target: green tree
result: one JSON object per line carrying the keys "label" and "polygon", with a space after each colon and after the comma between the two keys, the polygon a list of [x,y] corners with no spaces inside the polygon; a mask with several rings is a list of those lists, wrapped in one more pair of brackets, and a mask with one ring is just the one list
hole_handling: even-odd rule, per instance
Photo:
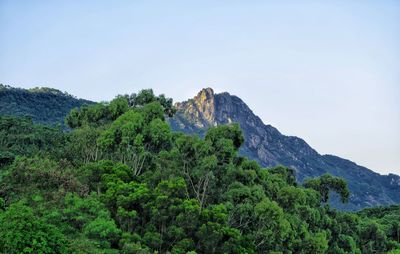
{"label": "green tree", "polygon": [[366,222],[362,225],[361,229],[360,238],[360,244],[362,252],[363,253],[385,253],[387,250],[387,241],[386,236],[380,227],[376,222]]}
{"label": "green tree", "polygon": [[256,217],[256,222],[255,229],[252,235],[253,242],[258,252],[277,251],[281,250],[284,248],[283,244],[285,240],[289,235],[290,231],[290,224],[285,218],[283,210],[279,206],[276,202],[272,201],[267,198],[258,203],[255,208],[254,212]]}
{"label": "green tree", "polygon": [[302,185],[296,184],[295,170],[281,166],[264,169],[256,162],[237,155],[244,139],[238,124],[212,127],[201,137],[172,132],[165,119],[175,113],[171,100],[162,95],[157,96],[149,89],[130,96],[119,96],[109,103],[100,103],[72,110],[66,120],[72,129],[66,131],[33,124],[28,118],[0,117],[0,250],[6,253],[175,253],[361,253],[386,253],[400,248],[399,235],[400,206],[375,207],[355,213],[338,211],[326,205],[331,192],[337,192],[345,202],[349,197],[347,186],[342,179],[328,175],[308,180]]}
{"label": "green tree", "polygon": [[162,94],[158,96],[154,95],[154,93],[152,89],[143,89],[145,90],[141,90],[138,94],[134,93],[130,95],[125,95],[125,98],[127,98],[130,107],[137,108],[135,107],[140,107],[153,102],[158,102],[163,108],[164,113],[168,116],[171,117],[175,114],[176,110],[174,106],[173,105],[173,100],[170,98],[164,97],[166,96]]}
{"label": "green tree", "polygon": [[339,194],[343,203],[349,202],[348,201],[348,200],[350,193],[348,189],[346,181],[338,177],[334,177],[328,174],[325,174],[321,176],[313,179],[306,179],[303,185],[307,188],[311,188],[317,191],[321,194],[321,198],[322,202],[328,202],[329,198],[330,190],[332,190]]}
{"label": "green tree", "polygon": [[213,145],[218,144],[218,142],[222,139],[224,139],[231,140],[233,145],[234,145],[235,149],[239,149],[239,147],[243,144],[244,140],[244,138],[241,130],[238,124],[232,124],[230,125],[226,125],[215,127],[210,128],[207,132],[205,138],[205,140],[210,141]]}
{"label": "green tree", "polygon": [[47,223],[35,216],[32,209],[21,202],[18,202],[11,205],[6,211],[0,212],[0,250],[4,253],[63,253],[67,253],[66,248],[66,239],[57,228]]}

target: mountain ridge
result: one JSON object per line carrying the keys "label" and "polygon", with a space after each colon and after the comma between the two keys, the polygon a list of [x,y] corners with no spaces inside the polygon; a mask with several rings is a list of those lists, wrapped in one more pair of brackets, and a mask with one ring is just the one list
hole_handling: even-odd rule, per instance
{"label": "mountain ridge", "polygon": [[315,177],[327,173],[346,178],[352,193],[349,205],[342,205],[337,199],[333,204],[339,208],[343,209],[356,210],[365,207],[380,205],[388,205],[400,202],[400,198],[397,194],[400,190],[400,177],[394,174],[381,175],[365,167],[358,165],[351,161],[334,155],[320,154],[299,137],[283,135],[279,130],[272,126],[264,123],[239,97],[226,93],[214,93],[213,88],[203,88],[194,98],[176,104],[177,112],[176,117],[169,119],[173,130],[202,135],[208,127],[236,122],[241,126],[245,137],[245,142],[241,150],[242,154],[259,162],[262,166],[267,167],[282,165],[293,168],[296,172],[297,177],[300,182],[309,177]]}
{"label": "mountain ridge", "polygon": [[65,92],[53,88],[43,87],[37,87],[29,89],[17,88],[0,84],[0,115],[6,115],[27,116],[31,117],[34,122],[52,125],[57,124],[63,125],[65,116],[67,115],[72,108],[79,107],[85,104],[91,104],[95,102],[77,98]]}
{"label": "mountain ridge", "polygon": [[[393,174],[381,175],[365,167],[358,165],[352,161],[328,154],[321,155],[301,138],[294,136],[285,136],[277,128],[265,123],[238,97],[225,92],[215,94],[212,88],[204,88],[195,97],[186,101],[176,103],[177,112],[173,118],[167,118],[173,130],[202,136],[209,127],[237,122],[242,128],[245,138],[244,144],[240,150],[241,155],[255,160],[264,167],[270,167],[278,165],[288,166],[294,169],[299,182],[309,177],[315,177],[327,173],[347,179],[351,192],[350,203],[344,206],[336,196],[332,198],[334,207],[346,210],[356,210],[367,207],[400,203],[400,176]],[[64,118],[72,108],[79,107],[85,104],[96,103],[78,98],[51,88],[21,89],[0,85],[0,104],[5,106],[0,108],[0,115],[29,115],[35,122],[54,125],[58,123],[62,124]]]}

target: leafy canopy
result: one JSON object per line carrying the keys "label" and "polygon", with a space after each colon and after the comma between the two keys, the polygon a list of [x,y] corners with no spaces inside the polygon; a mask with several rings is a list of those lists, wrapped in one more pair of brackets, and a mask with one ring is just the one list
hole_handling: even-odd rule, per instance
{"label": "leafy canopy", "polygon": [[386,253],[400,248],[400,206],[369,209],[354,214],[333,210],[326,204],[332,192],[339,194],[345,203],[349,197],[346,181],[328,174],[305,181],[303,185],[297,183],[294,170],[281,166],[263,169],[255,162],[239,156],[238,151],[245,140],[238,124],[211,127],[203,138],[172,132],[166,120],[176,112],[171,100],[163,95],[155,96],[152,90],[143,90],[137,94],[119,96],[111,102],[91,105],[72,110],[66,119],[70,131],[33,124],[28,118],[0,117],[0,253],[253,253]]}

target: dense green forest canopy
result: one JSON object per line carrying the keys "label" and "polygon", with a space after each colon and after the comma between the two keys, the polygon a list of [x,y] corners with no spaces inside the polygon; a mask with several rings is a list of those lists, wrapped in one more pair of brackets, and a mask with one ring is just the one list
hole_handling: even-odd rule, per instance
{"label": "dense green forest canopy", "polygon": [[87,104],[93,104],[93,102],[87,100],[79,99],[65,92],[62,92],[56,89],[43,87],[39,88],[26,89],[16,88],[0,84],[0,115],[21,116],[30,116],[35,123],[41,123],[49,125],[62,124],[65,117],[71,109]]}
{"label": "dense green forest canopy", "polygon": [[[239,155],[258,161],[264,167],[272,167],[278,165],[287,165],[295,169],[296,180],[301,184],[305,179],[316,177],[328,173],[345,179],[351,192],[347,203],[342,203],[339,195],[330,195],[329,200],[330,206],[340,210],[355,211],[367,207],[400,203],[399,187],[400,177],[393,174],[381,175],[347,160],[331,155],[320,155],[302,140],[296,137],[283,136],[274,126],[266,125],[252,113],[245,103],[239,98],[225,93],[215,95],[211,88],[207,88],[200,91],[196,97],[186,102],[178,103],[176,109],[172,105],[172,100],[163,95],[155,96],[151,89],[144,90],[137,94],[123,95],[121,101],[128,100],[128,108],[141,107],[146,104],[157,101],[165,108],[165,115],[172,130],[191,134],[197,134],[204,137],[208,128],[215,125],[223,125],[231,121],[239,124],[245,137],[245,141],[239,151]],[[70,118],[76,122],[69,122],[74,129],[78,129],[85,122],[91,122],[99,126],[114,120],[119,116],[118,112],[112,114],[107,110],[120,110],[116,100],[111,108],[108,102],[97,103],[80,99],[55,89],[49,88],[40,88],[24,89],[7,86],[0,84],[0,116],[28,116],[36,123],[41,123],[51,126],[59,126],[65,130],[70,130],[64,120],[71,110],[75,108],[74,114],[80,113],[80,117]],[[96,119],[103,119],[96,123]],[[203,127],[197,125],[200,122]],[[208,121],[212,119],[213,123]]]}
{"label": "dense green forest canopy", "polygon": [[0,250],[4,253],[240,253],[386,253],[400,248],[399,234],[400,206],[367,209],[357,213],[340,212],[330,208],[327,202],[332,191],[346,203],[350,195],[346,182],[339,178],[327,175],[308,180],[302,185],[297,184],[293,170],[285,167],[262,168],[255,162],[238,155],[238,150],[244,141],[239,125],[234,124],[214,127],[208,130],[204,138],[173,132],[164,117],[174,115],[172,100],[163,96],[156,96],[150,89],[130,96],[120,96],[109,103],[89,105],[72,110],[65,120],[71,131],[34,124],[30,118],[0,117]]}

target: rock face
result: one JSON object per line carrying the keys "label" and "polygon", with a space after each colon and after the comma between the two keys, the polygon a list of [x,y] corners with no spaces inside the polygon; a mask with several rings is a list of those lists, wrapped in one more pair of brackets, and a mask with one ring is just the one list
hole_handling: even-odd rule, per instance
{"label": "rock face", "polygon": [[381,175],[347,160],[331,155],[321,155],[300,138],[281,134],[277,129],[270,125],[265,125],[259,117],[255,115],[247,105],[239,98],[228,93],[215,94],[211,88],[202,89],[193,99],[175,104],[178,110],[176,116],[169,120],[174,130],[203,135],[209,127],[224,124],[239,123],[244,133],[245,142],[241,150],[241,154],[257,161],[265,167],[284,165],[294,169],[300,182],[309,177],[313,177],[328,173],[347,179],[351,192],[350,203],[343,206],[337,197],[333,197],[333,205],[339,209],[354,210],[372,206],[400,203],[400,177],[396,175]]}

